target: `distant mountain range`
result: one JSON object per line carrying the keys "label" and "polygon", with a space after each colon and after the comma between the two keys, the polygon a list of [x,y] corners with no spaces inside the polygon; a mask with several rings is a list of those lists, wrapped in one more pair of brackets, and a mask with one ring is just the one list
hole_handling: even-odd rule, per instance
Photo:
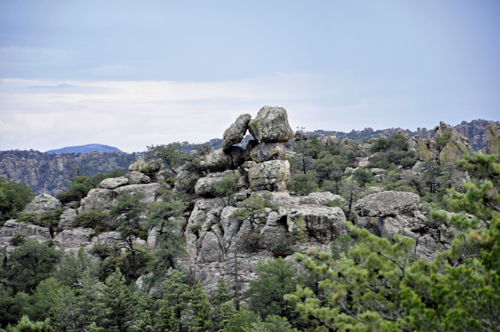
{"label": "distant mountain range", "polygon": [[50,150],[45,152],[47,154],[51,154],[74,153],[78,153],[85,154],[90,153],[93,151],[104,152],[102,153],[113,151],[122,152],[122,151],[115,147],[99,144],[86,144],[88,145],[74,146],[70,147],[66,147],[59,149]]}

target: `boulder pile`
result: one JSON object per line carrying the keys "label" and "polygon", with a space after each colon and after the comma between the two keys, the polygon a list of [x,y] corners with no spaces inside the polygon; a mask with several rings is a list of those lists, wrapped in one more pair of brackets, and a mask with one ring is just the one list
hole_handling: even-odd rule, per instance
{"label": "boulder pile", "polygon": [[[208,176],[199,179],[195,187],[195,191],[198,195],[209,198],[215,196],[215,182],[222,180],[227,174],[236,172],[241,176],[240,183],[242,189],[249,188],[255,191],[261,190],[280,191],[286,190],[286,183],[290,176],[290,166],[288,162],[283,160],[286,154],[285,143],[291,139],[293,132],[289,124],[286,110],[281,107],[264,106],[253,120],[249,114],[240,115],[232,125],[224,132],[222,144],[222,148],[213,151],[205,156],[200,162],[200,167],[209,172]],[[248,129],[253,138],[244,149],[238,145],[246,135]],[[187,171],[180,171],[177,179],[185,178],[189,175]],[[242,170],[235,170],[242,165],[246,166]]]}

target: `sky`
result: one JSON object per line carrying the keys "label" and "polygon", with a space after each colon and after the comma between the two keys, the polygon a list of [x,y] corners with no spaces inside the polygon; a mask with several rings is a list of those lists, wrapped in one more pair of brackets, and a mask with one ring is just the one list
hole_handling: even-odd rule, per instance
{"label": "sky", "polygon": [[267,105],[285,107],[292,129],[349,131],[398,127],[405,129],[432,128],[442,121],[452,125],[475,119],[500,120],[500,0],[473,0],[333,0],[171,1],[167,0],[121,1],[0,0],[0,150],[47,150],[94,143],[114,146],[126,152],[143,151],[149,146],[179,141],[199,143],[220,137],[240,114],[248,113],[255,117],[261,107]]}

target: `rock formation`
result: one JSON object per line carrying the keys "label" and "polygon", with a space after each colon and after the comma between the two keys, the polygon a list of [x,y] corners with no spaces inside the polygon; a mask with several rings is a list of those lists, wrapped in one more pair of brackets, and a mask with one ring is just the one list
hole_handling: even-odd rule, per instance
{"label": "rock formation", "polygon": [[249,122],[249,130],[251,134],[256,140],[267,143],[282,142],[287,142],[292,136],[293,132],[289,125],[286,110],[280,107],[276,107],[264,106],[258,113],[257,117]]}

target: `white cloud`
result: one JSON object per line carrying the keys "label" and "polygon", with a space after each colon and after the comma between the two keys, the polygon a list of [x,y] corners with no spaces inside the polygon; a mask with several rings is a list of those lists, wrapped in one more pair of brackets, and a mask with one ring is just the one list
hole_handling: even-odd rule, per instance
{"label": "white cloud", "polygon": [[[107,144],[129,152],[145,150],[147,145],[168,143],[174,141],[204,142],[215,137],[221,137],[225,129],[242,113],[250,113],[253,117],[263,105],[281,106],[287,109],[292,128],[303,126],[308,130],[322,129],[348,131],[369,126],[378,129],[395,126],[424,127],[429,120],[438,119],[439,114],[427,117],[416,109],[416,103],[412,95],[400,92],[402,82],[395,88],[391,82],[333,80],[321,75],[294,73],[223,82],[114,81],[53,81],[10,79],[0,80],[0,150],[33,148],[42,151],[68,146],[95,143]],[[30,86],[57,86],[62,84],[72,85],[70,88],[35,89]],[[411,119],[416,114],[422,119],[420,124]],[[438,124],[436,120],[429,125]]]}

